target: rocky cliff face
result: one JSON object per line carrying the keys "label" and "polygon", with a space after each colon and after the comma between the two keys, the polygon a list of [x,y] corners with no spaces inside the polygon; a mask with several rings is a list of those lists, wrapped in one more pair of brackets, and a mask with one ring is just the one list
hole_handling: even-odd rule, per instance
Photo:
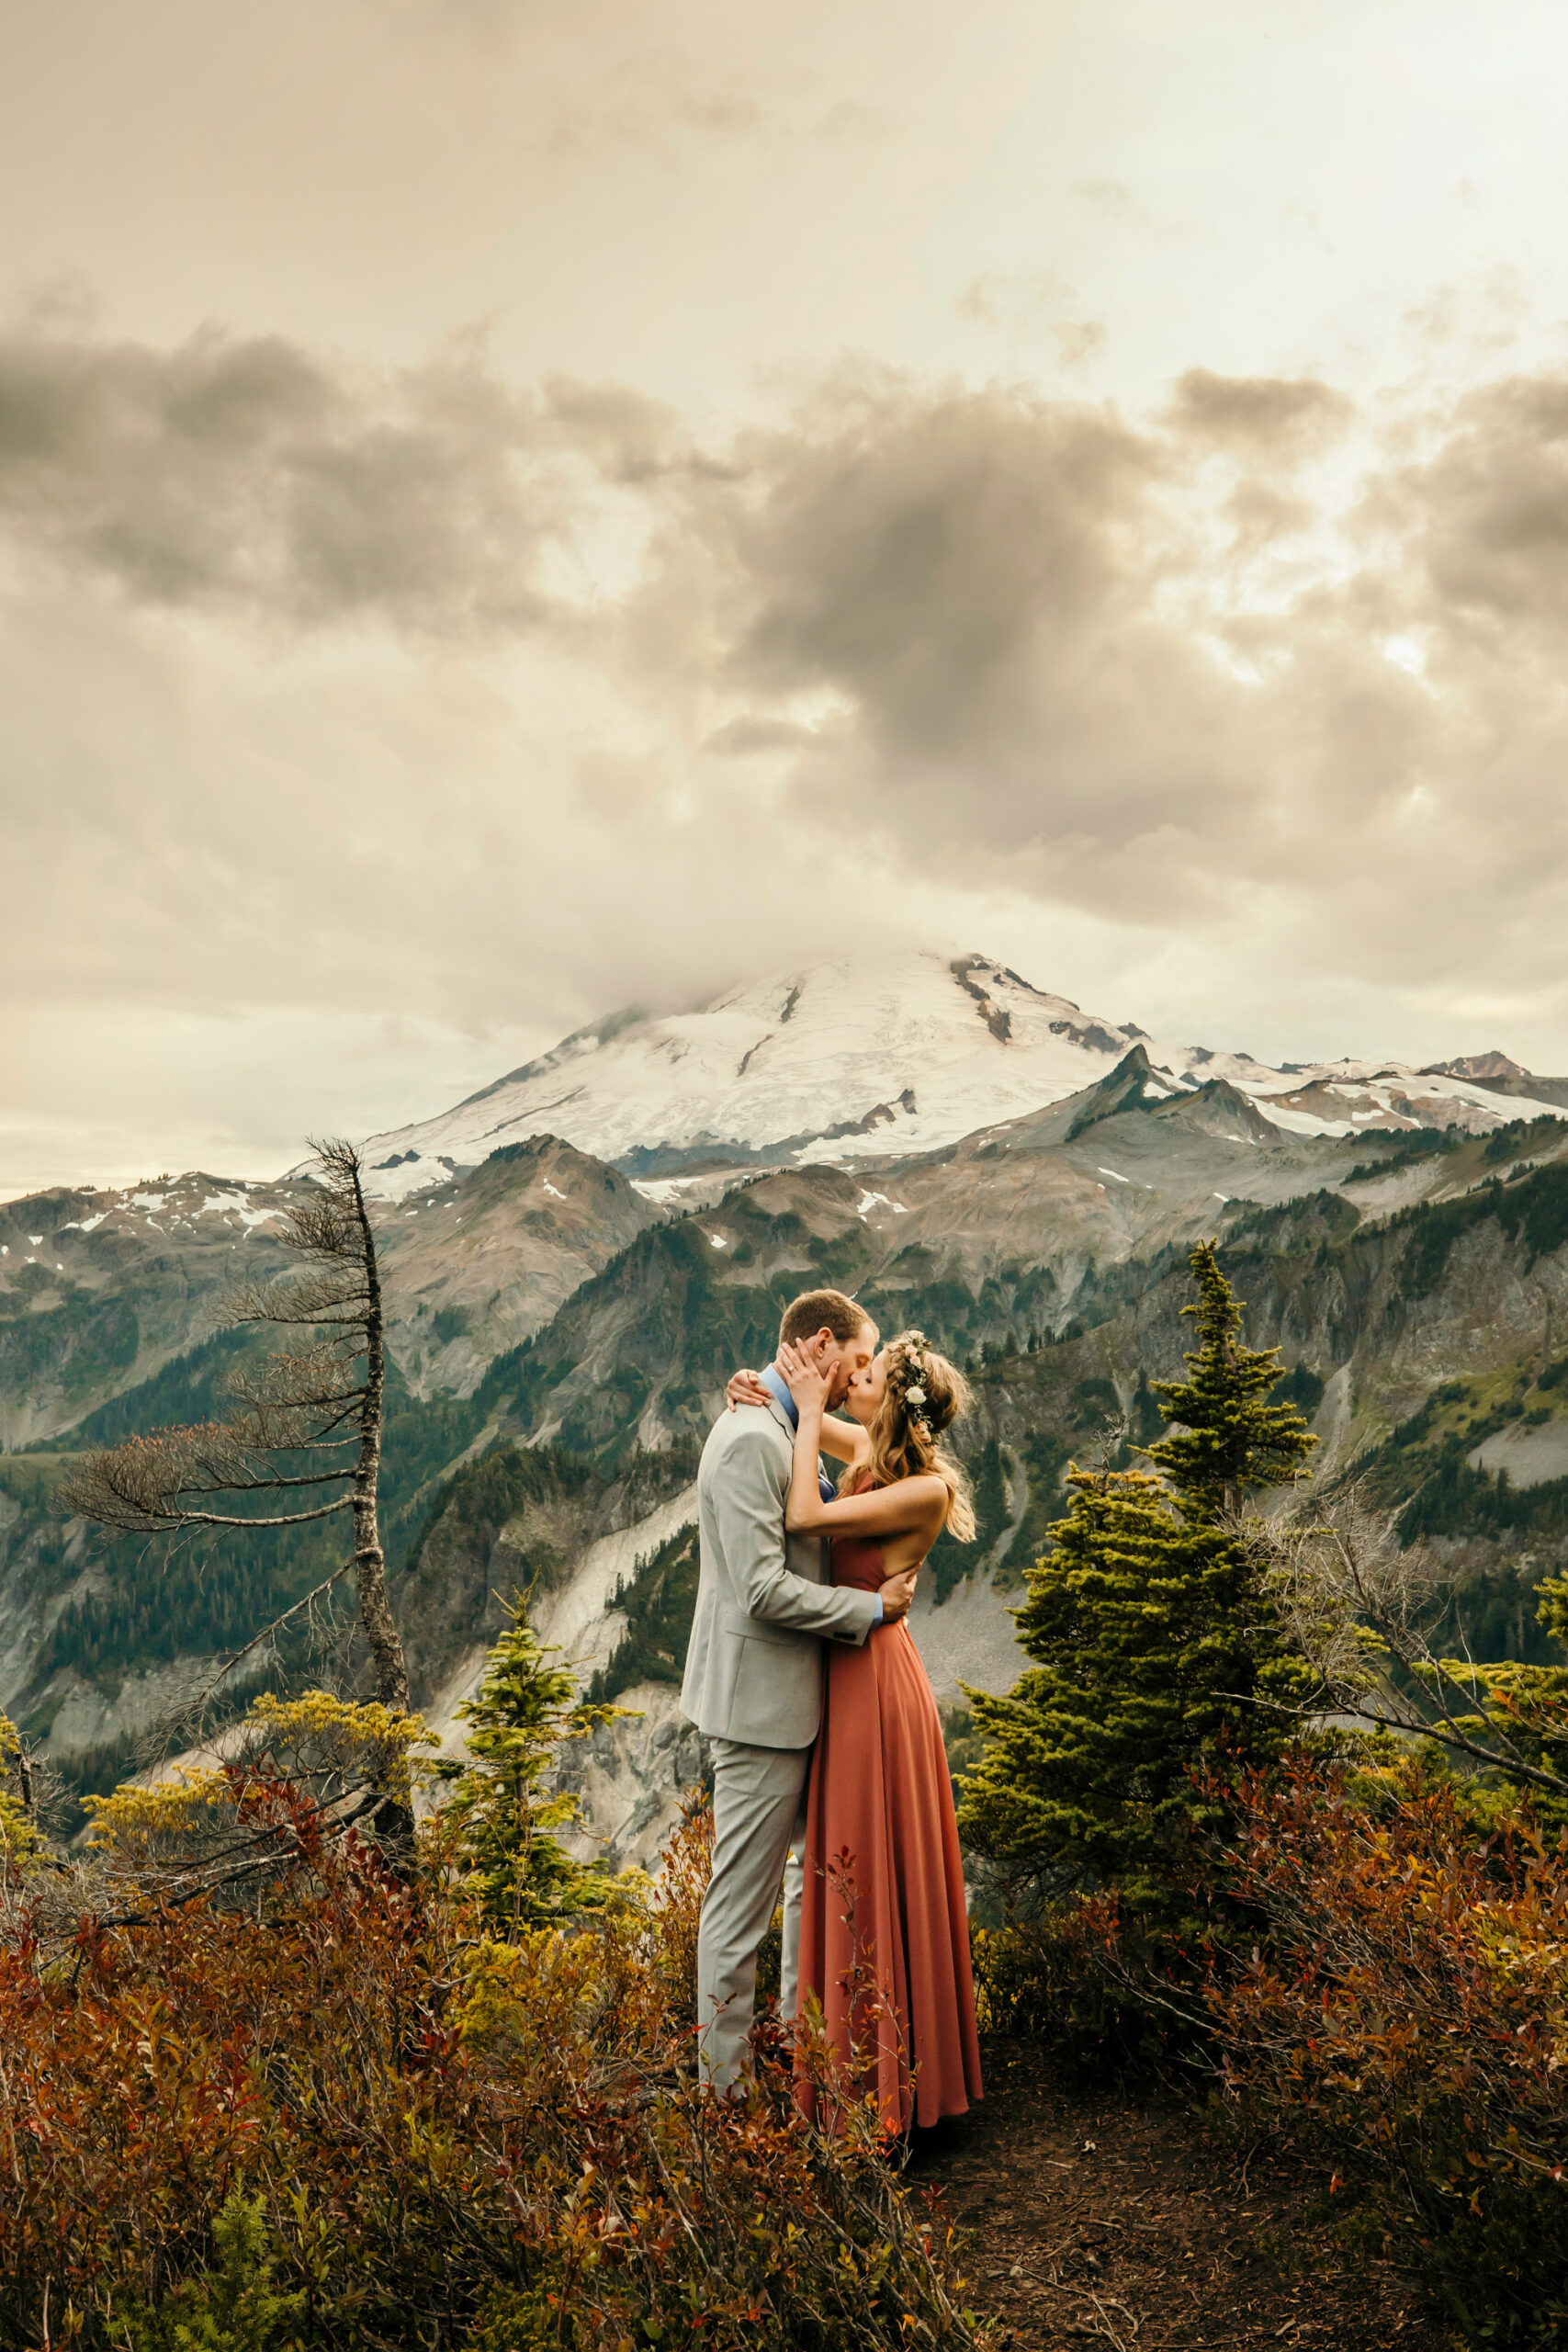
{"label": "rocky cliff face", "polygon": [[472,1394],[491,1361],[542,1329],[581,1286],[639,1234],[664,1222],[666,1215],[616,1170],[546,1134],[501,1148],[464,1179],[451,1181],[387,1211],[382,1221],[382,1251],[388,1295],[389,1343],[414,1394]]}

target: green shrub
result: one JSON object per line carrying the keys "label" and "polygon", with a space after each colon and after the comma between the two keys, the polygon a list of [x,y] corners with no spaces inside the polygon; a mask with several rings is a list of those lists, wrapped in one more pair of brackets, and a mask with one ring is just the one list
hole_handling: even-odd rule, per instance
{"label": "green shrub", "polygon": [[269,2352],[291,2336],[308,2304],[307,2291],[281,2292],[273,2284],[281,2251],[269,2233],[264,2197],[246,2198],[238,2181],[211,2221],[215,2262],[172,2290],[156,2311],[132,2304],[115,2313],[115,2330],[131,2352]]}

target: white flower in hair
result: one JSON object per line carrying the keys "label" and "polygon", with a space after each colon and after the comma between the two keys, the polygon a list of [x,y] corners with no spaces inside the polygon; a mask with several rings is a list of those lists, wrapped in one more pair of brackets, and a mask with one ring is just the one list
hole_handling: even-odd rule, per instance
{"label": "white flower in hair", "polygon": [[905,1402],[910,1406],[917,1407],[924,1405],[927,1400],[925,1389],[918,1385],[909,1386],[905,1392]]}

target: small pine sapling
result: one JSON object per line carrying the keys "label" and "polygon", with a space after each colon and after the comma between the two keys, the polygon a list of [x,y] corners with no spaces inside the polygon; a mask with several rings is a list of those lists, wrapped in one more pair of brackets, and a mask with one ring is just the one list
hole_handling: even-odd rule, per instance
{"label": "small pine sapling", "polygon": [[499,1933],[513,1935],[604,1904],[612,1883],[603,1868],[576,1860],[554,1834],[580,1819],[580,1800],[569,1792],[549,1792],[548,1782],[561,1746],[634,1711],[579,1699],[576,1679],[568,1668],[549,1663],[559,1653],[541,1644],[520,1604],[491,1654],[479,1691],[459,1713],[466,1724],[467,1761],[434,1768],[453,1788],[442,1814],[454,1837],[457,1867],[476,1883],[489,1924]]}
{"label": "small pine sapling", "polygon": [[307,2308],[307,2291],[280,2292],[272,2284],[279,2256],[267,2227],[264,2198],[246,2199],[243,2183],[237,2183],[211,2221],[215,2261],[199,2276],[183,2282],[155,2309],[130,2308],[115,2314],[114,2338],[131,2352],[268,2352],[293,2335]]}

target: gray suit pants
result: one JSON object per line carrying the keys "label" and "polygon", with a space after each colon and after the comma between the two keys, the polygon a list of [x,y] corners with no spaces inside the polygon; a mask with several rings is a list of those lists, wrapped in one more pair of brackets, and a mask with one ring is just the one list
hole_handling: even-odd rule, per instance
{"label": "gray suit pants", "polygon": [[715,1841],[713,1872],[700,1916],[697,1970],[699,2071],[718,2089],[727,2088],[746,2071],[759,1946],[766,1933],[784,1882],[784,1902],[781,2017],[793,2021],[797,1996],[805,1823],[804,1796],[812,1748],[779,1749],[717,1738],[710,1742],[715,1775]]}

